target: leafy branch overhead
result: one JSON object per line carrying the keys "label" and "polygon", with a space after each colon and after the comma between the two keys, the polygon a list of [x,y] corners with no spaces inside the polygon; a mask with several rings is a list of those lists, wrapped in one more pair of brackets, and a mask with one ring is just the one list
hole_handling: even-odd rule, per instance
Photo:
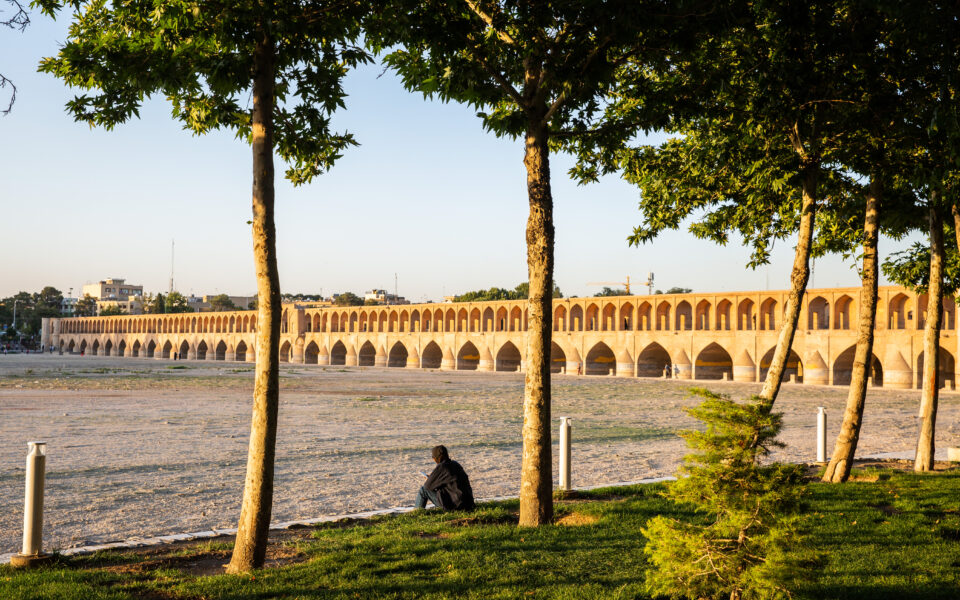
{"label": "leafy branch overhead", "polygon": [[347,148],[357,144],[352,134],[331,130],[330,114],[345,104],[342,80],[349,68],[369,60],[367,53],[353,41],[359,37],[359,26],[354,20],[360,3],[338,2],[316,4],[278,3],[267,8],[256,3],[204,4],[202,9],[194,3],[138,1],[114,5],[105,3],[39,1],[45,13],[55,15],[64,8],[74,9],[68,41],[57,56],[42,60],[40,70],[57,76],[69,85],[84,91],[68,103],[68,110],[76,120],[109,129],[139,116],[140,105],[149,97],[164,97],[171,103],[173,117],[196,135],[219,129],[230,129],[249,143],[252,132],[250,97],[254,70],[251,33],[269,14],[273,34],[282,41],[275,65],[274,139],[277,153],[288,165],[285,177],[299,185],[328,170]]}

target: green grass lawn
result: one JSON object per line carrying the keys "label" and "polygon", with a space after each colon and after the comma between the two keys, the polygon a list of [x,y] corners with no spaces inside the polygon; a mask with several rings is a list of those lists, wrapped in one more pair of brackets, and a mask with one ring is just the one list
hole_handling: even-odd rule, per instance
{"label": "green grass lawn", "polygon": [[[679,518],[698,518],[658,496],[664,484],[604,489],[580,494],[577,499],[557,503],[558,525],[533,530],[516,528],[517,502],[486,504],[471,514],[429,512],[338,524],[293,532],[272,547],[270,557],[277,566],[244,576],[207,575],[229,559],[230,543],[215,541],[150,551],[138,550],[59,559],[53,566],[32,572],[0,567],[0,599],[173,599],[362,598],[647,598],[642,580],[646,565],[640,528],[652,515],[667,514]],[[799,535],[791,550],[799,565],[792,579],[784,583],[796,598],[880,599],[889,598],[960,598],[960,471],[922,475],[890,471],[857,472],[859,480],[842,485],[811,484]]]}

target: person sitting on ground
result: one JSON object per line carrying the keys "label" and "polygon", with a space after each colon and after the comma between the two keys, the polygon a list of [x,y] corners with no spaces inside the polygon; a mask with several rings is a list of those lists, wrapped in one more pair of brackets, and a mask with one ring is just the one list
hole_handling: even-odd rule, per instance
{"label": "person sitting on ground", "polygon": [[421,509],[425,508],[428,499],[436,506],[444,510],[473,510],[475,506],[473,492],[467,475],[459,463],[450,459],[446,447],[441,444],[432,448],[432,456],[437,465],[420,488],[416,500],[416,508]]}

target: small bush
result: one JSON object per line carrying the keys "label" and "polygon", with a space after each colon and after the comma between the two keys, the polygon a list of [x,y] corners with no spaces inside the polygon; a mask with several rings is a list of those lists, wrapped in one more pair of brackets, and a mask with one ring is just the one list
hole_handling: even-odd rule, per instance
{"label": "small bush", "polygon": [[771,412],[769,405],[757,396],[740,403],[703,389],[693,389],[693,393],[705,399],[700,405],[687,410],[689,414],[706,424],[706,431],[684,431],[680,434],[694,452],[685,457],[677,480],[664,494],[676,503],[694,508],[702,517],[692,523],[659,516],[651,519],[642,531],[648,540],[645,551],[652,566],[645,578],[651,592],[674,598],[770,598],[786,594],[780,583],[791,566],[783,547],[794,531],[795,518],[803,491],[802,469],[799,465],[759,464],[772,448],[783,445],[775,440],[782,426],[781,414]]}

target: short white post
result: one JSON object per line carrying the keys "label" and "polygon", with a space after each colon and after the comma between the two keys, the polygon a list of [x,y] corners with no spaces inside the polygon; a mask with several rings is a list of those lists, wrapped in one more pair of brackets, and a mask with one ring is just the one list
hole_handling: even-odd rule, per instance
{"label": "short white post", "polygon": [[826,434],[826,415],[825,408],[821,406],[822,407],[818,407],[817,424],[817,462],[822,463],[826,462],[827,441]]}
{"label": "short white post", "polygon": [[560,417],[560,437],[559,470],[559,477],[560,481],[559,486],[562,491],[571,491],[571,458],[570,435],[571,426],[570,423],[571,417]]}
{"label": "short white post", "polygon": [[23,541],[21,554],[12,556],[11,561],[12,566],[31,566],[48,557],[42,553],[43,504],[44,496],[45,470],[45,448],[46,442],[37,441],[28,443],[29,451],[26,460],[24,523]]}

